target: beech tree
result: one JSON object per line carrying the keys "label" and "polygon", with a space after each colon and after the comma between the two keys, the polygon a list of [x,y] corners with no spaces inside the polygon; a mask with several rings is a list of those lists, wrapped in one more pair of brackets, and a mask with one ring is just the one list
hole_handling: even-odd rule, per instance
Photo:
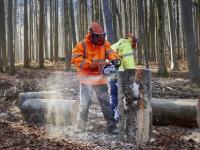
{"label": "beech tree", "polygon": [[192,12],[192,0],[182,0],[181,3],[181,11],[183,23],[183,27],[185,40],[186,45],[187,55],[188,65],[189,71],[191,75],[192,80],[197,83],[200,83],[200,70],[198,60],[197,51],[196,42],[193,25]]}

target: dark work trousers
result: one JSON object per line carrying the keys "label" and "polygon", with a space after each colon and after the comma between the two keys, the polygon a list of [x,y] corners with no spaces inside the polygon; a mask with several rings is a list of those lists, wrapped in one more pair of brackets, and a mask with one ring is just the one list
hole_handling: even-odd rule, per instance
{"label": "dark work trousers", "polygon": [[79,128],[84,129],[85,129],[87,124],[88,118],[89,108],[91,104],[91,98],[93,89],[94,90],[96,94],[97,98],[99,101],[104,117],[107,122],[108,131],[109,130],[113,130],[111,129],[116,128],[116,123],[114,119],[114,114],[112,110],[111,109],[109,101],[109,97],[108,88],[106,84],[100,85],[91,85],[81,84],[80,87],[80,108],[79,113],[78,124]]}

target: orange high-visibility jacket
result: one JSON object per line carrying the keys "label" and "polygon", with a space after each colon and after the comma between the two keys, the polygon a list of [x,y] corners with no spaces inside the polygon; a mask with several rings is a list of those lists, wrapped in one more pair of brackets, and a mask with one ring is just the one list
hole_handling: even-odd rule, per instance
{"label": "orange high-visibility jacket", "polygon": [[77,44],[73,50],[72,53],[72,59],[71,61],[77,68],[78,77],[80,81],[80,83],[91,85],[97,85],[106,84],[107,82],[107,80],[100,70],[98,71],[91,71],[89,68],[90,64],[94,63],[99,64],[105,63],[107,58],[107,60],[109,60],[118,59],[119,57],[117,53],[111,49],[111,46],[109,42],[105,40],[105,44],[101,46],[93,45],[88,34],[83,41],[77,43]]}

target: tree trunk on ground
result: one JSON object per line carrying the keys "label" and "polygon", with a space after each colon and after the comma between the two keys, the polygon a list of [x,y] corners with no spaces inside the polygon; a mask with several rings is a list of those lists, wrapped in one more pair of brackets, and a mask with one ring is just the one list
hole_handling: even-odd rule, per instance
{"label": "tree trunk on ground", "polygon": [[152,108],[153,112],[153,123],[156,125],[175,125],[189,127],[200,127],[200,101],[197,99],[160,99],[152,98],[151,103]]}
{"label": "tree trunk on ground", "polygon": [[196,42],[193,25],[192,12],[192,1],[190,0],[182,0],[181,2],[182,18],[184,34],[186,46],[187,52],[187,56],[189,72],[190,72],[192,81],[196,83],[200,84],[200,70],[198,61],[198,57],[196,48]]}
{"label": "tree trunk on ground", "polygon": [[59,99],[55,98],[57,99],[29,99],[27,100],[23,103],[22,104],[20,108],[25,120],[29,121],[30,122],[35,122],[48,123],[58,125],[73,125],[77,124],[77,116],[79,109],[79,101],[75,100],[71,100]]}
{"label": "tree trunk on ground", "polygon": [[28,99],[49,99],[53,98],[60,97],[60,94],[58,92],[54,91],[43,91],[39,92],[30,92],[20,93],[18,97],[18,101],[17,103],[19,107]]}

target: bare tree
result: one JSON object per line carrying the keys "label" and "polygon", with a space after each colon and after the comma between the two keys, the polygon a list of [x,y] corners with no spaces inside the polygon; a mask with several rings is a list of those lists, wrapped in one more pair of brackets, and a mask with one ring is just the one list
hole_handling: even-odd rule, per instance
{"label": "bare tree", "polygon": [[39,21],[40,19],[39,26],[39,68],[44,68],[44,54],[43,43],[44,31],[43,33],[44,29],[44,1],[42,0],[38,1],[40,2],[40,17]]}
{"label": "bare tree", "polygon": [[6,41],[5,26],[5,7],[4,0],[0,0],[0,71],[3,71],[6,66],[7,66],[6,47]]}
{"label": "bare tree", "polygon": [[181,10],[184,34],[185,38],[186,48],[187,52],[187,56],[189,72],[190,72],[192,81],[193,81],[200,84],[200,70],[198,62],[197,50],[196,43],[195,35],[193,26],[192,11],[192,0],[182,0],[181,3]]}
{"label": "bare tree", "polygon": [[30,66],[29,52],[28,37],[28,14],[27,10],[28,6],[27,0],[24,0],[24,66],[25,68],[29,68]]}
{"label": "bare tree", "polygon": [[178,58],[177,56],[176,49],[175,44],[176,46],[176,41],[175,26],[175,21],[172,8],[172,1],[168,1],[169,12],[170,20],[170,24],[171,36],[172,48],[173,60],[174,66],[173,70],[177,71],[178,70],[179,70]]}
{"label": "bare tree", "polygon": [[177,10],[176,18],[177,16],[176,21],[176,31],[177,45],[177,53],[178,57],[177,55],[179,61],[181,59],[180,48],[180,26],[179,11],[179,0],[176,0],[176,12]]}
{"label": "bare tree", "polygon": [[73,0],[70,0],[70,12],[71,18],[70,16],[71,20],[71,24],[72,30],[71,30],[73,41],[73,46],[75,46],[77,42],[76,35],[75,24],[74,13],[74,9]]}
{"label": "bare tree", "polygon": [[126,4],[127,0],[122,0],[123,2],[124,13],[125,21],[124,19],[125,27],[125,33],[127,34],[129,31],[129,25],[128,27],[129,23],[128,25],[129,21],[128,18],[128,14],[127,10],[128,12],[127,7],[127,2]]}
{"label": "bare tree", "polygon": [[8,19],[7,23],[8,31],[7,29],[8,33],[7,31],[8,47],[8,55],[9,69],[8,73],[12,75],[15,73],[15,60],[14,56],[13,43],[13,13],[12,15],[13,11],[13,2],[12,0],[8,0]]}
{"label": "bare tree", "polygon": [[54,25],[53,20],[54,22],[53,15],[53,0],[50,0],[50,59],[52,62],[53,58],[53,40],[54,42],[53,37],[53,23]]}
{"label": "bare tree", "polygon": [[70,27],[70,20],[69,16],[70,18],[69,11],[70,13],[69,9],[69,5],[68,1],[64,0],[64,29],[65,35],[64,33],[65,37],[65,49],[64,47],[65,51],[65,59],[66,67],[66,71],[70,70],[71,64],[70,59],[71,61],[71,52],[72,52],[70,48],[70,44],[68,43],[69,39],[69,37],[70,33],[69,35]]}
{"label": "bare tree", "polygon": [[159,27],[158,32],[158,37],[159,41],[158,42],[159,46],[158,53],[158,70],[157,74],[160,76],[161,76],[165,77],[169,75],[167,69],[166,65],[165,52],[165,15],[164,11],[165,13],[164,1],[162,0],[157,0],[158,14]]}
{"label": "bare tree", "polygon": [[156,54],[155,39],[155,30],[156,32],[155,27],[156,27],[155,24],[156,15],[155,14],[155,0],[150,0],[150,15],[149,24],[149,28],[150,44],[150,51],[151,49],[150,59],[151,61],[156,60],[155,57],[156,59]]}
{"label": "bare tree", "polygon": [[108,39],[112,44],[114,41],[113,34],[112,21],[112,17],[110,12],[109,1],[107,0],[102,0],[102,5],[103,9],[104,19],[106,30],[108,38]]}
{"label": "bare tree", "polygon": [[112,9],[113,23],[113,35],[114,41],[115,43],[118,39],[117,38],[117,17],[116,19],[117,14],[116,16],[117,8],[116,0],[112,0]]}
{"label": "bare tree", "polygon": [[54,30],[55,34],[54,39],[54,47],[55,61],[59,60],[58,59],[58,0],[55,0],[55,23]]}

